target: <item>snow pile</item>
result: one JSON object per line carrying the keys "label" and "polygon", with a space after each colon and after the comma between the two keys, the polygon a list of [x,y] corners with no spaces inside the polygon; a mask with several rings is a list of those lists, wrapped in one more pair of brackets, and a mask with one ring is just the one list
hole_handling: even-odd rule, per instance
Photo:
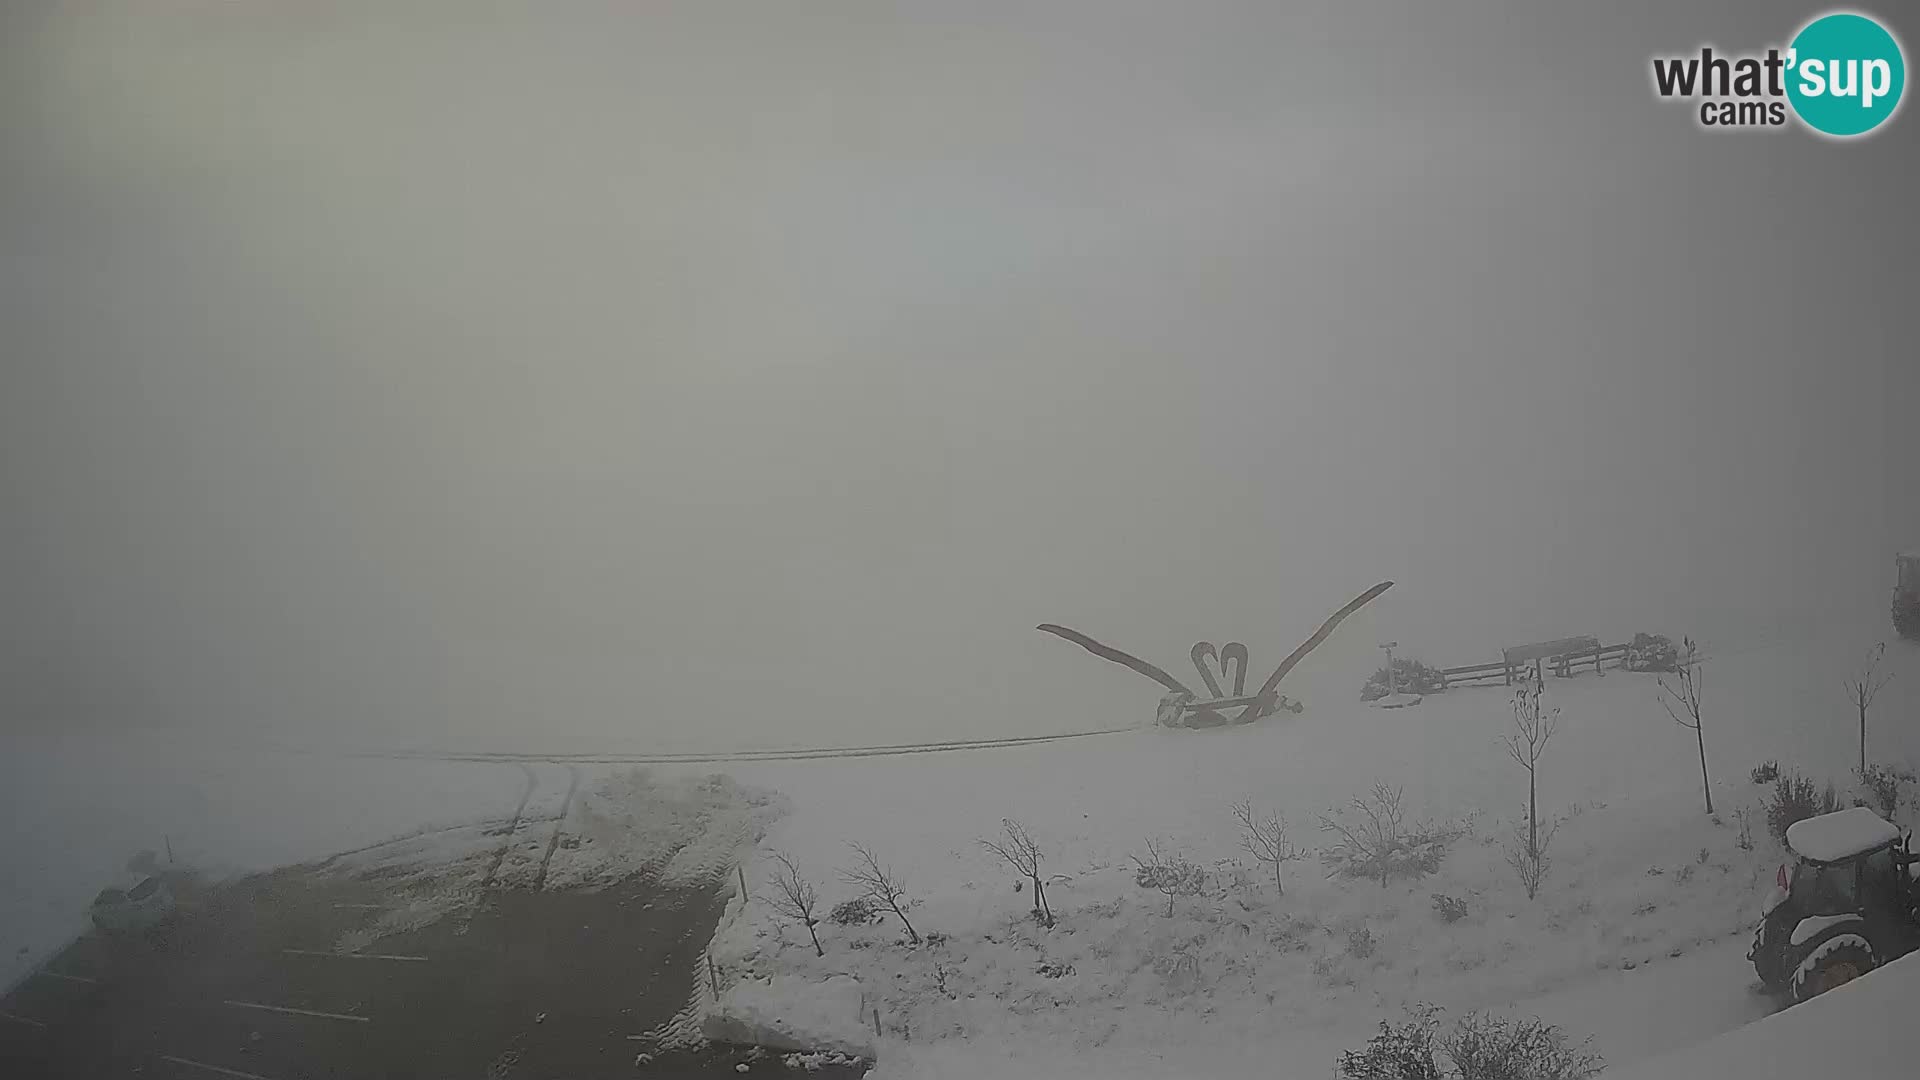
{"label": "snow pile", "polygon": [[862,1020],[866,997],[857,981],[841,975],[818,982],[792,976],[775,976],[741,983],[728,988],[703,1023],[703,1034],[711,1041],[763,1046],[775,1050],[803,1051],[869,1059],[874,1055],[872,1031]]}
{"label": "snow pile", "polygon": [[1786,837],[1789,847],[1798,854],[1815,861],[1825,862],[1844,859],[1894,843],[1901,835],[1899,829],[1881,818],[1871,809],[1861,806],[1798,821],[1787,828]]}
{"label": "snow pile", "polygon": [[1866,1080],[1893,1080],[1914,1075],[1914,1050],[1904,1035],[1912,1021],[1913,1003],[1920,1000],[1920,956],[1908,956],[1775,1016],[1673,1053],[1642,1061],[1629,1068],[1607,1071],[1607,1080],[1753,1080],[1760,1077],[1841,1076]]}

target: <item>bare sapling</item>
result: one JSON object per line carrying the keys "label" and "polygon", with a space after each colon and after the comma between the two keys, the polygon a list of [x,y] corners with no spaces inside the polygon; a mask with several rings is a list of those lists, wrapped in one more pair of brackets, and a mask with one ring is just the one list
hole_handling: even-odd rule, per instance
{"label": "bare sapling", "polygon": [[[1528,781],[1527,819],[1524,825],[1524,857],[1534,866],[1534,875],[1528,887],[1529,898],[1534,897],[1540,875],[1544,874],[1544,843],[1538,806],[1538,766],[1545,749],[1557,729],[1559,709],[1545,707],[1543,683],[1538,679],[1516,692],[1512,701],[1513,729],[1502,737],[1502,743],[1512,758],[1526,770]],[[1528,871],[1522,870],[1523,883],[1527,883]]]}
{"label": "bare sapling", "polygon": [[1693,731],[1696,736],[1706,813],[1710,815],[1714,812],[1705,751],[1702,720],[1700,664],[1695,641],[1689,637],[1683,639],[1683,644],[1671,681],[1663,676],[1659,681],[1662,704],[1674,722]]}
{"label": "bare sapling", "polygon": [[1002,819],[1006,841],[980,839],[981,846],[1000,857],[1031,883],[1033,892],[1034,914],[1049,929],[1054,925],[1054,918],[1046,898],[1040,870],[1042,855],[1039,845],[1023,825],[1011,819]]}
{"label": "bare sapling", "polygon": [[841,869],[840,874],[843,881],[860,889],[861,895],[890,910],[898,917],[907,931],[913,944],[920,944],[920,937],[912,926],[904,912],[905,880],[890,868],[881,864],[870,848],[852,842],[851,847],[856,855],[855,866]]}
{"label": "bare sapling", "polygon": [[805,926],[818,956],[824,957],[824,951],[817,936],[816,928],[818,921],[815,914],[817,901],[816,889],[803,876],[792,856],[784,852],[774,851],[771,856],[775,865],[771,890],[762,898],[782,917]]}
{"label": "bare sapling", "polygon": [[1278,814],[1256,814],[1250,799],[1244,799],[1232,804],[1233,813],[1241,828],[1242,845],[1257,861],[1271,865],[1276,884],[1276,894],[1283,895],[1282,869],[1283,863],[1303,857],[1307,852],[1289,842],[1285,820]]}
{"label": "bare sapling", "polygon": [[1870,652],[1867,664],[1847,678],[1845,686],[1849,700],[1857,709],[1858,721],[1859,755],[1858,771],[1865,780],[1867,770],[1867,756],[1866,751],[1868,711],[1878,693],[1892,679],[1892,672],[1880,672],[1880,663],[1885,653],[1885,645],[1883,641]]}

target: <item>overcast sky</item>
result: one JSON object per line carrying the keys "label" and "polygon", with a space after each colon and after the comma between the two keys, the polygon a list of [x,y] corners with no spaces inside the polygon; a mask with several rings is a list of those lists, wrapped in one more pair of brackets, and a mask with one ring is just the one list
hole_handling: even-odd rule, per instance
{"label": "overcast sky", "polygon": [[200,727],[262,735],[442,743],[505,733],[772,744],[1097,727],[1151,720],[1156,688],[1031,628],[1060,621],[1182,673],[1193,640],[1245,640],[1259,675],[1347,598],[1383,577],[1400,582],[1299,672],[1300,685],[1350,695],[1383,639],[1441,665],[1483,661],[1504,643],[1575,634],[1763,635],[1823,601],[1882,624],[1895,547],[1920,543],[1920,354],[1916,354],[1916,123],[1910,104],[1880,136],[1842,146],[1797,131],[1711,135],[1648,89],[1651,54],[1781,44],[1815,9],[1793,4],[1611,4],[701,3],[672,4],[168,4],[10,9],[0,108],[0,314],[8,339],[0,369],[0,665],[8,731]]}

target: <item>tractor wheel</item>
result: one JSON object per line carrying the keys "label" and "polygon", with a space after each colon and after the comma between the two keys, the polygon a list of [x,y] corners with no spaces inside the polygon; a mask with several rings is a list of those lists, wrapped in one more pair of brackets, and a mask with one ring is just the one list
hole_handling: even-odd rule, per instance
{"label": "tractor wheel", "polygon": [[1846,943],[1827,953],[1811,968],[1796,973],[1790,984],[1792,1000],[1797,1004],[1860,977],[1876,966],[1872,953],[1863,946]]}

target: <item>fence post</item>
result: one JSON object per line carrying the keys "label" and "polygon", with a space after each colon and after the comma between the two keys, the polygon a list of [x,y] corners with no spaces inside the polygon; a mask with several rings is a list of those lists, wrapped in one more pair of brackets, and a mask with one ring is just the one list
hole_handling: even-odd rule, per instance
{"label": "fence post", "polygon": [[743,868],[737,864],[736,867],[740,888],[740,893],[743,905],[744,906],[748,898],[748,893]]}
{"label": "fence post", "polygon": [[717,967],[711,955],[707,957],[710,979],[710,988],[717,1003],[719,997],[717,981]]}
{"label": "fence post", "polygon": [[872,1010],[872,1018],[874,1033],[877,1040],[881,1035],[881,1029],[879,1015],[877,1007]]}

